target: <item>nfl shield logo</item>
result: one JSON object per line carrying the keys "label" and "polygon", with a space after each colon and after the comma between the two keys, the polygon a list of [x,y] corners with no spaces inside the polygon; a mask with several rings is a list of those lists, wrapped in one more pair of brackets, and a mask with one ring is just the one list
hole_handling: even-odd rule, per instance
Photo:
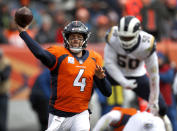
{"label": "nfl shield logo", "polygon": [[68,57],[68,63],[74,64],[74,58],[72,57]]}
{"label": "nfl shield logo", "polygon": [[79,60],[79,63],[82,64],[83,64],[83,60]]}

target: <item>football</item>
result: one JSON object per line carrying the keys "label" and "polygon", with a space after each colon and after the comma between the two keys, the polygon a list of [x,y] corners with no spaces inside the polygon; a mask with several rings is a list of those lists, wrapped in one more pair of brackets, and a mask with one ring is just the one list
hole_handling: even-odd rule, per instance
{"label": "football", "polygon": [[25,27],[31,23],[33,19],[33,15],[30,9],[26,7],[22,7],[18,9],[15,13],[15,20],[16,24],[17,24],[22,27]]}

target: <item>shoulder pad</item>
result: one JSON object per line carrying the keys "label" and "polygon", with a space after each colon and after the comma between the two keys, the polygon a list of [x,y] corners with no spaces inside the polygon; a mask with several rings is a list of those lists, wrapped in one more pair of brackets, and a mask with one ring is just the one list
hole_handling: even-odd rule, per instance
{"label": "shoulder pad", "polygon": [[118,27],[116,26],[111,27],[106,33],[106,37],[105,35],[106,44],[107,42],[109,44],[112,36],[113,37],[117,37],[118,35]]}
{"label": "shoulder pad", "polygon": [[147,50],[149,53],[148,57],[149,56],[156,50],[156,42],[154,36],[152,36],[150,40],[150,45],[147,49]]}

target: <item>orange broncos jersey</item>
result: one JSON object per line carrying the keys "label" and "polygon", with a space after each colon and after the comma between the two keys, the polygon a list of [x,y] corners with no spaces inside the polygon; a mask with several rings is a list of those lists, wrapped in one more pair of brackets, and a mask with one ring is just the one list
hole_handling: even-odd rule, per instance
{"label": "orange broncos jersey", "polygon": [[50,69],[51,71],[51,80],[52,92],[50,100],[50,106],[51,106],[56,109],[59,110],[66,112],[70,112],[79,113],[87,109],[88,109],[88,104],[91,97],[92,90],[93,86],[93,77],[95,73],[96,65],[97,64],[101,66],[102,66],[102,57],[97,53],[93,51],[90,51],[86,50],[86,52],[82,58],[78,58],[72,55],[66,48],[58,46],[53,46],[47,49],[51,54],[52,54],[56,56],[56,62],[54,66]]}
{"label": "orange broncos jersey", "polygon": [[120,121],[116,123],[112,123],[110,124],[113,128],[114,126],[114,131],[122,131],[124,127],[128,121],[131,116],[137,113],[137,109],[133,108],[125,108],[119,107],[115,107],[111,110],[116,110],[120,111],[122,115]]}

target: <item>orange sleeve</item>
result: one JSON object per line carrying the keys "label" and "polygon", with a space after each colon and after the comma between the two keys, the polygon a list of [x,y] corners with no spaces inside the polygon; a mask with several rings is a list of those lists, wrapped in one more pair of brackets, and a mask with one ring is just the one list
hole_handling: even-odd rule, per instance
{"label": "orange sleeve", "polygon": [[[46,50],[50,52],[52,54],[57,58],[59,56],[60,48],[61,47],[55,46],[51,46],[46,49]],[[55,65],[51,68],[49,69],[52,70],[56,67],[56,66],[58,62],[58,59],[56,59],[56,61]]]}
{"label": "orange sleeve", "polygon": [[133,108],[125,108],[119,107],[115,107],[111,110],[117,110],[121,111],[122,114],[133,115],[137,113],[137,109]]}

